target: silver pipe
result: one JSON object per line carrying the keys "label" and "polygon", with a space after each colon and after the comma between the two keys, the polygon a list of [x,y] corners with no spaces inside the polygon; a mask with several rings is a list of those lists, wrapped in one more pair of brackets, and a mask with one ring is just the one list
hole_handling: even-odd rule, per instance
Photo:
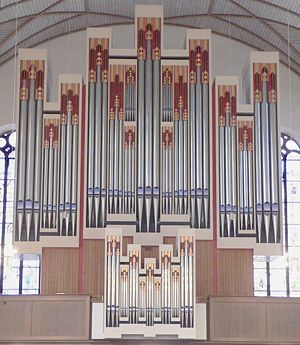
{"label": "silver pipe", "polygon": [[48,174],[47,172],[48,178],[46,184],[47,191],[46,208],[47,206],[46,217],[47,218],[46,223],[47,227],[50,228],[51,226],[51,222],[53,202],[53,186],[54,188],[53,181],[53,176],[54,178],[53,169],[53,141],[53,132],[50,136],[48,154]]}
{"label": "silver pipe", "polygon": [[168,292],[167,315],[168,315],[167,317],[168,323],[171,323],[171,264],[170,251],[168,254],[167,273],[168,280],[167,278],[168,284],[167,290]]}
{"label": "silver pipe", "polygon": [[[131,184],[131,213],[135,213],[135,203],[136,197],[135,199],[136,181],[135,169],[136,165],[136,158],[135,143],[136,142],[132,141],[131,149],[132,163]],[[135,131],[134,134],[135,136]]]}
{"label": "silver pipe", "polygon": [[119,155],[119,160],[118,164],[119,168],[118,176],[119,184],[118,194],[119,200],[119,213],[124,213],[124,180],[123,182],[124,174],[124,144],[123,146],[124,140],[124,122],[123,118],[119,118],[119,147],[118,151]]}
{"label": "silver pipe", "polygon": [[167,87],[165,82],[163,80],[162,85],[162,109],[163,117],[162,121],[165,122],[167,118],[167,108],[166,91],[166,87]]}
{"label": "silver pipe", "polygon": [[[43,225],[43,229],[48,227],[47,220],[48,222],[48,195],[49,167],[49,147],[44,147],[43,162],[43,217],[42,221]],[[50,144],[49,142],[48,145]]]}
{"label": "silver pipe", "polygon": [[111,289],[112,281],[111,283],[112,275],[112,267],[111,269],[112,261],[112,249],[111,245],[112,245],[110,236],[107,240],[107,288],[106,299],[107,297],[106,306],[107,310],[106,311],[106,326],[109,327],[111,326]]}
{"label": "silver pipe", "polygon": [[100,159],[102,152],[102,119],[101,113],[102,111],[102,67],[99,62],[97,65],[97,76],[95,88],[95,107],[94,130],[95,130],[94,135],[94,144],[95,142],[94,150],[94,154],[95,160],[91,155],[89,160],[94,160],[94,164],[93,168],[94,168],[93,174],[94,180],[94,188],[95,222],[95,227],[99,226],[100,203],[101,185],[101,159]]}
{"label": "silver pipe", "polygon": [[225,128],[222,124],[219,127],[219,140],[220,160],[220,200],[221,226],[221,237],[225,236],[224,230],[225,214],[226,210],[225,203],[225,184],[226,186],[225,177]]}
{"label": "silver pipe", "polygon": [[[25,183],[26,161],[27,143],[26,132],[27,128],[28,108],[28,101],[25,97],[25,95],[21,95],[20,103],[19,122],[19,127],[18,136],[19,140],[18,147],[18,167],[17,171],[18,175],[17,196],[18,230],[19,241],[21,238],[22,232],[23,214],[25,203],[24,204],[25,197]],[[25,71],[23,71],[24,77],[22,84],[22,88],[26,93],[26,80],[27,76]]]}
{"label": "silver pipe", "polygon": [[136,265],[135,276],[135,292],[136,290],[135,297],[135,323],[137,323],[138,309],[138,294],[139,288],[138,290],[139,278],[139,262],[138,251],[137,254]]}
{"label": "silver pipe", "polygon": [[210,165],[209,144],[209,84],[203,83],[202,86],[203,97],[202,101],[203,113],[203,126],[202,124],[203,130],[203,185],[204,207],[204,228],[209,228],[210,226],[209,206],[210,198],[210,168],[209,170]]}
{"label": "silver pipe", "polygon": [[66,168],[65,164],[66,160],[66,123],[64,122],[65,123],[61,123],[60,134],[60,175],[59,202],[59,222],[60,226],[59,231],[61,235],[64,227],[63,220],[65,205],[65,190]]}
{"label": "silver pipe", "polygon": [[[173,155],[174,157],[173,143],[173,141],[171,145],[169,142],[169,161],[169,171],[168,190],[169,191],[168,198],[168,202],[169,214],[172,214],[173,212],[174,191],[173,189],[174,183],[174,178],[173,176],[174,172]],[[173,131],[172,133],[172,139],[173,137]],[[173,138],[172,141],[174,140]]]}
{"label": "silver pipe", "polygon": [[254,185],[253,182],[253,154],[252,150],[248,150],[248,165],[249,183],[249,221],[250,229],[253,229],[253,192],[252,190]]}
{"label": "silver pipe", "polygon": [[240,229],[243,230],[245,229],[245,197],[244,199],[245,187],[246,189],[244,178],[245,180],[244,167],[244,152],[245,148],[244,143],[242,148],[240,148],[239,155],[239,189],[240,209]]}
{"label": "silver pipe", "polygon": [[119,119],[119,109],[117,106],[115,109],[115,118],[114,123],[115,127],[114,132],[114,144],[112,154],[113,159],[114,163],[113,176],[113,213],[117,214],[119,211],[118,199],[119,193],[119,161],[118,157],[120,153],[118,152],[119,148],[119,124],[120,126]]}
{"label": "silver pipe", "polygon": [[168,171],[167,160],[167,155],[166,140],[165,140],[162,145],[162,172],[163,176],[162,181],[162,213],[165,214],[167,213],[167,195],[166,197],[167,191],[167,187],[166,189],[167,181],[167,175]]}
{"label": "silver pipe", "polygon": [[71,203],[72,225],[72,235],[76,235],[77,224],[76,220],[77,212],[77,206],[78,202],[77,198],[78,178],[78,170],[80,169],[78,166],[78,159],[79,149],[78,145],[79,129],[78,123],[73,122],[72,131],[73,131],[72,142],[72,148],[73,152],[72,157],[72,174],[71,195]]}
{"label": "silver pipe", "polygon": [[115,137],[114,139],[115,133],[115,120],[111,118],[109,122],[110,133],[109,138],[109,151],[110,149],[109,158],[109,213],[113,213],[114,201],[114,191],[115,185],[114,187],[115,170],[114,163],[115,165],[114,156],[114,149]]}
{"label": "silver pipe", "polygon": [[119,303],[120,285],[119,279],[120,269],[120,243],[119,239],[117,239],[116,246],[116,287],[115,306],[116,311],[115,312],[115,326],[118,327],[119,325]]}
{"label": "silver pipe", "polygon": [[183,194],[184,206],[183,213],[186,214],[188,213],[188,164],[189,160],[188,153],[188,120],[186,119],[187,120],[183,120],[183,166]]}
{"label": "silver pipe", "polygon": [[231,116],[229,112],[226,112],[226,116],[225,139],[225,172],[226,176],[225,195],[225,210],[227,222],[227,226],[228,236],[230,236],[231,230],[231,223],[232,201],[232,192],[231,188],[232,178],[231,164],[232,156],[231,129],[230,124]]}
{"label": "silver pipe", "polygon": [[179,188],[178,192],[179,196],[179,214],[183,214],[184,212],[184,205],[183,194],[184,194],[183,190],[184,172],[184,143],[183,145],[184,139],[184,132],[182,116],[183,117],[182,111],[182,107],[180,107],[179,110],[179,119],[178,124],[179,130],[178,151],[178,172]]}
{"label": "silver pipe", "polygon": [[255,133],[255,164],[256,186],[256,201],[257,223],[257,230],[258,242],[261,243],[261,226],[262,204],[262,181],[261,176],[262,172],[261,155],[262,150],[261,131],[261,110],[260,103],[256,102],[254,103],[255,109],[255,124],[256,128]]}
{"label": "silver pipe", "polygon": [[125,74],[125,108],[125,121],[129,121],[130,117],[130,96],[129,91],[130,93],[129,76],[127,82],[126,72]]}
{"label": "silver pipe", "polygon": [[133,153],[132,142],[131,138],[129,142],[128,153],[128,157],[129,161],[128,166],[129,166],[128,171],[128,213],[133,213],[133,208],[132,210],[133,204],[132,200],[133,188],[132,177],[134,174],[134,167],[135,167],[133,159]]}
{"label": "silver pipe", "polygon": [[189,244],[189,269],[189,284],[188,282],[189,290],[189,323],[188,327],[193,327],[194,319],[194,292],[193,294],[194,289],[193,278],[194,278],[193,263],[193,244],[191,241]]}
{"label": "silver pipe", "polygon": [[135,117],[136,107],[136,84],[134,79],[135,77],[135,71],[134,74],[132,86],[132,108],[133,106],[132,113],[132,121],[136,121],[136,115]]}
{"label": "silver pipe", "polygon": [[165,306],[164,308],[165,301],[164,294],[165,289],[164,284],[165,284],[164,275],[164,255],[162,251],[161,253],[161,279],[160,296],[160,306],[159,304],[160,310],[160,314],[161,322],[164,323],[164,316]]}
{"label": "silver pipe", "polygon": [[146,54],[146,59],[145,74],[146,78],[145,83],[145,122],[145,180],[146,208],[146,227],[148,233],[150,230],[150,218],[152,202],[153,190],[153,161],[152,163],[153,138],[153,80],[152,51],[152,38],[148,36],[146,40],[147,49]]}
{"label": "silver pipe", "polygon": [[179,154],[179,121],[176,119],[174,119],[174,135],[173,139],[174,143],[174,213],[177,214],[179,213],[179,208],[178,210],[179,204]]}
{"label": "silver pipe", "polygon": [[56,228],[57,224],[57,206],[58,202],[57,197],[57,183],[58,177],[57,179],[58,169],[58,145],[57,140],[56,142],[53,149],[53,174],[53,191],[52,212],[53,216],[52,221],[52,227],[55,228]]}
{"label": "silver pipe", "polygon": [[251,186],[249,183],[249,179],[248,162],[248,154],[247,147],[246,138],[244,138],[244,142],[243,159],[243,165],[244,163],[243,170],[244,174],[243,178],[244,184],[244,203],[245,223],[245,229],[248,229],[248,225],[249,205],[249,193],[248,193]]}
{"label": "silver pipe", "polygon": [[35,152],[36,122],[36,112],[35,89],[35,73],[30,72],[29,93],[28,109],[27,136],[27,145],[26,160],[27,164],[26,169],[26,189],[25,187],[26,223],[27,239],[29,242],[32,221],[33,199],[34,187],[33,189],[34,179],[34,157],[33,152]]}
{"label": "silver pipe", "polygon": [[184,327],[185,321],[184,323],[185,317],[185,298],[184,300],[185,294],[185,283],[184,279],[185,275],[184,267],[185,269],[184,256],[184,243],[182,238],[181,237],[180,248],[180,280],[181,304],[181,318],[180,316],[181,323],[181,327]]}
{"label": "silver pipe", "polygon": [[111,292],[111,307],[112,327],[115,327],[116,325],[116,321],[115,323],[116,317],[116,241],[114,237],[112,240],[112,258],[111,275],[112,279]]}
{"label": "silver pipe", "polygon": [[159,185],[159,176],[160,172],[159,168],[160,156],[160,125],[161,121],[160,114],[160,61],[154,58],[153,65],[153,116],[153,138],[152,145],[153,143],[152,157],[151,161],[153,164],[153,196],[154,218],[154,231],[157,232],[159,231],[158,227],[159,217],[159,198],[160,194]]}
{"label": "silver pipe", "polygon": [[90,81],[88,85],[89,89],[89,107],[88,130],[88,157],[89,155],[87,172],[88,178],[88,184],[87,188],[88,194],[87,227],[93,227],[93,215],[94,193],[94,165],[97,160],[93,159],[95,146],[94,140],[95,134],[95,82]]}
{"label": "silver pipe", "polygon": [[233,236],[236,236],[237,230],[236,232],[237,223],[236,225],[237,217],[237,173],[236,169],[237,165],[237,161],[236,157],[237,153],[236,136],[236,126],[235,124],[233,125],[232,123],[231,132],[231,148],[232,156],[231,161],[232,183],[232,212],[233,232]]}
{"label": "silver pipe", "polygon": [[203,140],[202,135],[203,113],[202,112],[203,100],[201,78],[202,72],[200,66],[197,66],[196,69],[196,117],[196,159],[196,190],[197,208],[198,228],[202,228],[203,224],[202,223],[202,209],[203,193],[202,186],[203,176],[202,171],[203,157],[202,144]]}
{"label": "silver pipe", "polygon": [[71,231],[72,227],[71,222],[71,213],[70,215],[71,207],[71,195],[72,173],[72,162],[72,155],[73,151],[72,144],[72,115],[73,110],[71,105],[71,101],[69,99],[68,104],[70,101],[69,108],[67,113],[66,140],[66,174],[65,179],[66,177],[65,201],[66,221],[66,225],[67,227],[66,232],[67,234],[72,236],[73,235]]}
{"label": "silver pipe", "polygon": [[189,289],[188,285],[189,281],[188,279],[189,275],[188,258],[188,243],[186,239],[185,238],[184,245],[184,284],[185,288],[184,293],[184,327],[188,327],[189,307]]}
{"label": "silver pipe", "polygon": [[35,234],[34,238],[37,240],[39,228],[40,228],[40,207],[41,201],[40,203],[41,189],[41,173],[42,139],[43,117],[43,100],[41,95],[38,89],[38,98],[36,102],[36,128],[35,151],[35,171],[34,178],[35,176],[34,189],[34,201],[35,223],[34,221],[35,229]]}
{"label": "silver pipe", "polygon": [[102,141],[101,146],[102,150],[101,159],[101,208],[100,225],[103,229],[106,225],[107,193],[107,133],[108,129],[107,126],[108,120],[107,122],[108,114],[108,82],[102,82],[102,137],[101,135]]}
{"label": "silver pipe", "polygon": [[195,176],[196,164],[195,166],[196,158],[196,128],[195,105],[195,83],[190,81],[190,123],[191,149],[191,173],[190,171],[191,177],[190,181],[191,209],[191,227],[194,228],[196,227],[196,218],[195,213],[196,207],[195,203],[196,191],[195,180]]}
{"label": "silver pipe", "polygon": [[130,177],[128,172],[129,168],[129,144],[128,133],[128,129],[125,129],[125,135],[126,137],[124,143],[124,213],[130,213],[128,206],[129,193],[129,189],[128,184],[129,186]]}
{"label": "silver pipe", "polygon": [[261,128],[263,140],[262,143],[262,164],[263,186],[263,207],[264,219],[266,238],[266,242],[269,243],[269,237],[270,207],[271,200],[270,199],[270,151],[269,153],[270,147],[270,136],[269,131],[270,125],[269,121],[268,96],[268,82],[263,80],[262,85],[262,102],[261,107],[262,111],[261,116]]}
{"label": "silver pipe", "polygon": [[133,267],[132,256],[131,252],[129,252],[129,323],[133,323]]}
{"label": "silver pipe", "polygon": [[171,214],[170,204],[170,200],[171,190],[172,185],[170,185],[171,179],[171,169],[172,171],[171,162],[171,156],[170,145],[169,140],[167,143],[166,141],[165,160],[166,161],[165,168],[165,208],[166,214]]}
{"label": "silver pipe", "polygon": [[278,175],[278,151],[277,128],[277,104],[274,102],[269,102],[269,114],[270,136],[270,160],[271,184],[270,182],[271,188],[271,198],[272,208],[271,206],[272,213],[272,217],[274,232],[274,238],[275,242],[279,242],[279,234],[278,225],[279,205],[279,195],[278,186],[279,182]]}
{"label": "silver pipe", "polygon": [[137,130],[138,134],[138,147],[137,145],[138,153],[137,161],[138,173],[137,189],[138,205],[138,209],[137,216],[139,224],[138,227],[138,232],[142,231],[143,217],[143,212],[145,193],[145,145],[144,141],[145,121],[144,105],[145,93],[144,79],[145,67],[145,63],[143,59],[139,59],[138,62],[138,122],[138,126]]}

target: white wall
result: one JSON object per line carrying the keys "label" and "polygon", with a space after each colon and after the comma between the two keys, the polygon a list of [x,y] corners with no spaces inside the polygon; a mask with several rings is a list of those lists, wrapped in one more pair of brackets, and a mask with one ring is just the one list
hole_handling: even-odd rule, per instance
{"label": "white wall", "polygon": [[[82,31],[65,36],[60,37],[39,45],[38,48],[44,48],[48,49],[48,79],[47,92],[49,101],[57,101],[58,95],[58,74],[63,73],[82,74],[85,80],[86,68],[86,32]],[[212,68],[213,76],[220,75],[238,75],[240,79],[240,85],[242,85],[242,75],[244,66],[249,59],[250,53],[253,48],[243,44],[218,35],[213,35],[212,48]],[[281,65],[280,72],[281,101],[280,105],[281,121],[281,130],[286,133],[291,135],[300,142],[300,77],[291,71],[289,76],[289,72],[286,66]],[[15,60],[13,59],[0,67],[0,129],[11,127],[15,120],[13,103],[14,99],[14,74]],[[134,48],[134,25],[121,25],[112,28],[113,37],[112,44],[114,48]],[[183,48],[185,44],[185,29],[171,26],[165,26],[164,37],[165,48]]]}

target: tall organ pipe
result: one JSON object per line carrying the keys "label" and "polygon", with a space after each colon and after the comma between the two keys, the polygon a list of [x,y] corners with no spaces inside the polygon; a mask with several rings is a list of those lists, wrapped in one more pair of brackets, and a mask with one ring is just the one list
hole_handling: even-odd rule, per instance
{"label": "tall organ pipe", "polygon": [[146,75],[145,84],[145,121],[146,119],[145,128],[145,148],[146,150],[145,155],[146,159],[145,162],[145,191],[146,213],[146,231],[149,232],[150,230],[150,222],[151,208],[153,192],[153,163],[152,159],[153,141],[153,103],[153,79],[152,72],[153,74],[152,55],[152,35],[151,28],[148,28],[146,39],[146,62],[145,71]]}
{"label": "tall organ pipe", "polygon": [[198,227],[201,228],[202,226],[202,210],[203,206],[202,204],[203,198],[202,181],[203,177],[202,172],[202,164],[203,160],[202,141],[203,141],[202,130],[203,117],[202,108],[203,99],[201,79],[201,66],[198,64],[196,68],[196,116],[197,116],[195,125],[196,127],[196,190],[195,188],[196,194],[196,207],[197,211]]}
{"label": "tall organ pipe", "polygon": [[[160,143],[160,61],[156,56],[153,63],[153,147],[154,148],[150,147],[153,153],[152,159],[153,165],[153,197],[154,219],[154,231],[158,233],[159,209],[159,176],[160,148],[159,141]],[[156,30],[156,35],[158,34]]]}
{"label": "tall organ pipe", "polygon": [[106,225],[106,209],[107,187],[107,167],[106,169],[107,163],[107,133],[108,127],[107,129],[108,106],[108,85],[107,76],[104,76],[102,80],[103,81],[102,86],[102,141],[101,146],[102,150],[101,161],[101,208],[100,223],[100,227],[104,228]]}
{"label": "tall organ pipe", "polygon": [[[88,154],[90,158],[88,161],[88,169],[87,167],[88,173],[87,190],[88,194],[87,207],[87,226],[90,227],[94,226],[95,222],[94,201],[94,172],[95,170],[94,165],[98,160],[93,159],[95,152],[94,150],[98,150],[95,146],[95,89],[96,88],[94,79],[89,81],[89,108],[88,131]],[[99,133],[97,133],[96,137],[98,137]]]}
{"label": "tall organ pipe", "polygon": [[138,62],[138,148],[138,176],[137,190],[138,208],[137,212],[138,218],[138,231],[142,231],[144,204],[145,191],[144,187],[145,175],[145,140],[144,136],[145,122],[144,103],[145,91],[144,81],[145,69],[145,63],[143,59],[139,59]]}
{"label": "tall organ pipe", "polygon": [[268,244],[269,241],[270,214],[271,199],[270,190],[270,136],[269,129],[270,125],[269,120],[269,114],[268,91],[268,82],[263,80],[262,85],[262,92],[261,115],[261,130],[263,135],[262,146],[262,160],[263,188],[263,209],[264,219],[265,239]]}
{"label": "tall organ pipe", "polygon": [[96,75],[95,96],[95,117],[94,121],[95,121],[94,125],[95,129],[95,155],[96,159],[93,159],[91,155],[89,160],[94,160],[94,169],[93,173],[94,179],[94,196],[95,218],[95,226],[98,227],[99,225],[99,220],[101,200],[101,161],[99,158],[103,153],[101,149],[102,139],[102,79],[102,67],[99,59],[96,64],[97,71]]}
{"label": "tall organ pipe", "polygon": [[[36,177],[34,184],[34,194],[33,198],[34,204],[34,237],[36,241],[38,237],[38,233],[40,225],[40,207],[41,177],[41,166],[42,144],[42,133],[43,111],[43,91],[42,86],[43,79],[42,72],[41,69],[38,73],[38,84],[36,106],[36,117],[35,121],[36,125],[35,142],[35,160],[34,164],[35,168],[35,172],[34,176]],[[52,185],[51,188],[52,191]]]}
{"label": "tall organ pipe", "polygon": [[26,70],[22,70],[22,83],[20,99],[20,107],[19,126],[19,130],[18,134],[19,138],[18,149],[18,177],[17,200],[17,211],[18,233],[18,239],[21,240],[22,238],[22,229],[24,213],[25,202],[25,171],[27,170],[26,165],[26,160],[27,142],[26,135],[28,112],[28,100],[26,96],[26,88],[27,74]]}
{"label": "tall organ pipe", "polygon": [[25,195],[26,205],[25,207],[26,211],[26,225],[27,239],[29,242],[30,236],[30,232],[32,225],[33,206],[34,180],[34,157],[33,153],[35,150],[35,144],[36,122],[36,104],[35,99],[36,79],[36,75],[35,68],[32,64],[29,79],[29,94],[28,109],[28,113],[27,134],[28,132],[27,144],[26,159],[27,163]]}

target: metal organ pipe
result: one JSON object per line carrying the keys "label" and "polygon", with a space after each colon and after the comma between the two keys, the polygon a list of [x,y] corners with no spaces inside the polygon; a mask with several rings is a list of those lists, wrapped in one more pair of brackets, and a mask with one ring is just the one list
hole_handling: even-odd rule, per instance
{"label": "metal organ pipe", "polygon": [[27,141],[27,149],[26,156],[27,166],[25,186],[25,199],[26,221],[26,226],[27,240],[31,239],[30,238],[30,234],[32,227],[34,221],[32,220],[33,212],[33,198],[34,188],[33,184],[34,172],[34,158],[33,154],[35,146],[36,120],[36,103],[35,99],[36,81],[36,72],[35,67],[33,64],[30,69],[29,76],[29,90],[28,111],[28,115],[27,130],[28,134]]}
{"label": "metal organ pipe", "polygon": [[220,199],[220,235],[226,237],[232,237],[236,236],[237,230],[237,181],[236,154],[237,154],[236,141],[236,86],[232,85],[219,85],[218,89],[219,97],[219,145],[220,189],[219,195]]}
{"label": "metal organ pipe", "polygon": [[95,221],[91,223],[98,227],[99,225],[101,198],[101,160],[97,157],[101,157],[102,135],[103,132],[102,127],[102,68],[101,49],[98,45],[98,49],[96,61],[96,72],[95,95],[95,121],[96,122],[92,123],[93,128],[92,129],[94,133],[95,137],[94,154],[97,158],[88,160],[94,160],[94,166],[92,172],[94,179],[94,207]]}
{"label": "metal organ pipe", "polygon": [[[88,91],[89,98],[88,103],[88,156],[93,157],[95,154],[94,150],[95,146],[94,139],[95,141],[95,79],[96,73],[95,66],[90,66],[89,76]],[[95,205],[94,198],[94,165],[96,161],[94,158],[88,159],[87,194],[88,198],[87,205],[87,227],[94,226],[95,222],[95,218],[94,205]],[[94,63],[95,56],[95,51],[93,48],[90,53],[90,60],[91,58],[90,64]]]}
{"label": "metal organ pipe", "polygon": [[106,223],[107,173],[107,151],[108,109],[108,51],[109,39],[89,38],[89,70],[88,93],[88,145],[87,153],[88,157],[87,176],[87,191],[86,222],[86,227],[90,228],[105,227]]}
{"label": "metal organ pipe", "polygon": [[159,177],[160,173],[159,161],[160,153],[160,93],[160,53],[160,33],[157,29],[154,34],[155,38],[153,46],[154,49],[153,54],[153,149],[151,146],[149,150],[152,150],[153,172],[153,203],[154,225],[154,232],[158,232],[159,212],[160,207],[159,203],[160,191],[159,187],[160,181]]}
{"label": "metal organ pipe", "polygon": [[153,68],[152,63],[152,28],[150,23],[147,27],[146,40],[146,54],[145,71],[146,75],[145,84],[145,117],[146,121],[145,126],[145,147],[146,151],[145,154],[146,158],[145,163],[145,191],[146,213],[146,231],[150,233],[150,218],[153,190],[153,162],[152,158],[153,132],[153,88],[153,79],[152,72]]}
{"label": "metal organ pipe", "polygon": [[192,39],[189,43],[190,63],[189,69],[190,111],[190,134],[191,170],[190,174],[191,178],[190,187],[191,217],[191,228],[210,228],[209,214],[210,212],[209,206],[210,200],[209,196],[210,192],[209,179],[210,174],[209,135],[209,65],[208,44],[208,40],[196,40]]}
{"label": "metal organ pipe", "polygon": [[280,235],[279,232],[279,192],[278,169],[278,149],[277,145],[278,139],[277,116],[277,105],[276,64],[260,64],[258,63],[254,65],[254,94],[255,116],[256,131],[255,140],[256,187],[256,215],[257,237],[258,242],[264,242],[268,243],[279,242]]}
{"label": "metal organ pipe", "polygon": [[142,225],[144,221],[144,208],[145,190],[144,186],[145,180],[145,143],[144,139],[145,121],[145,111],[144,107],[145,89],[145,60],[144,62],[145,54],[145,47],[143,47],[144,41],[144,33],[142,29],[138,33],[139,44],[138,53],[138,83],[137,87],[138,105],[137,123],[138,127],[137,129],[138,135],[138,155],[137,159],[138,163],[138,176],[137,187],[138,209],[137,211],[138,225],[137,231],[142,231]]}
{"label": "metal organ pipe", "polygon": [[152,18],[149,22],[147,18],[139,18],[138,23],[138,184],[137,188],[138,194],[137,230],[147,232],[158,232],[159,230],[159,165],[159,157],[160,147],[159,143],[160,131],[160,29],[160,20],[157,18]]}

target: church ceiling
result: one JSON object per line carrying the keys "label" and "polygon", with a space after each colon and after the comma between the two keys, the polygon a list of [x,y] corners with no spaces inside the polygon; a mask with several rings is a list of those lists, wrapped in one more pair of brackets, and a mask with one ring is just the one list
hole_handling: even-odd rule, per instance
{"label": "church ceiling", "polygon": [[56,37],[84,29],[91,26],[96,27],[134,23],[134,4],[164,4],[164,16],[165,24],[195,28],[210,28],[213,32],[247,44],[259,50],[272,51],[276,50],[280,52],[280,58],[283,63],[289,66],[300,76],[300,0],[294,0],[145,0],[9,0],[0,0],[0,65],[14,56],[16,39],[18,47],[29,48]]}

